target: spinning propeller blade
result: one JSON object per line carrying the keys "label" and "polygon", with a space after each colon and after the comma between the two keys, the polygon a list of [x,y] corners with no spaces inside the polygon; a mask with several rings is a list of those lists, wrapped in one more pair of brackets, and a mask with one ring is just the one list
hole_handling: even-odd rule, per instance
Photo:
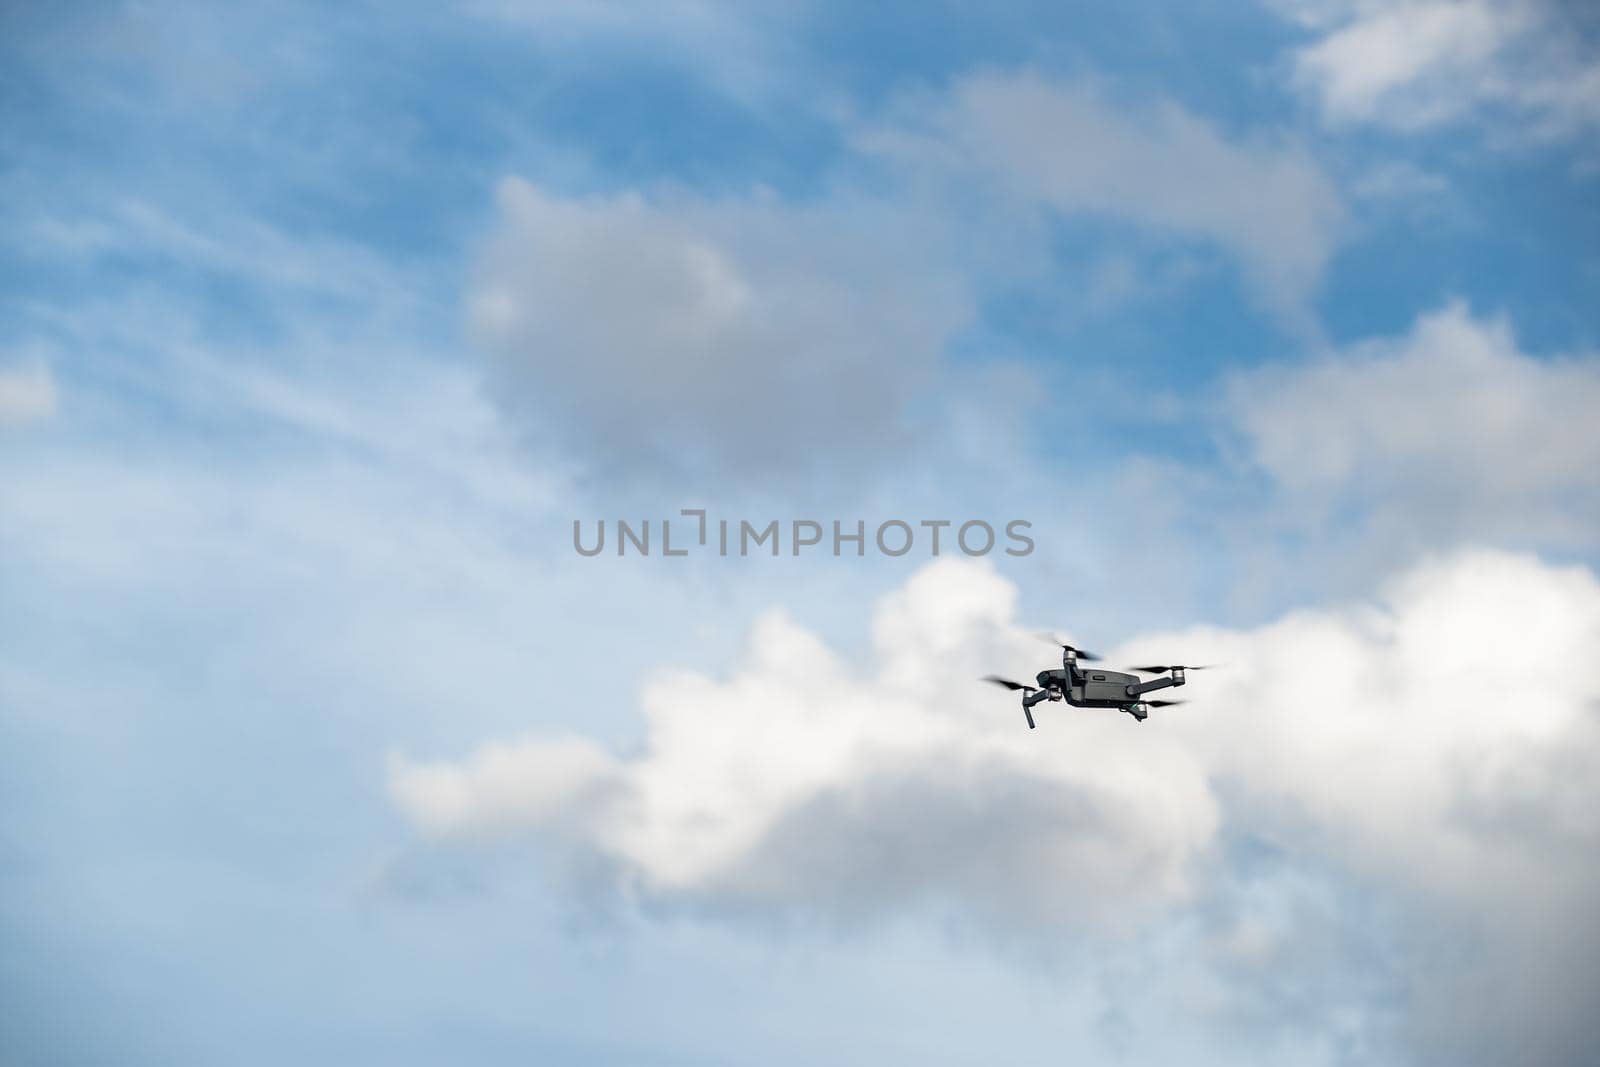
{"label": "spinning propeller blade", "polygon": [[1189,671],[1209,669],[1218,665],[1205,665],[1187,666],[1179,664],[1175,665],[1164,665],[1136,666],[1129,669],[1143,673],[1164,673],[1178,670]]}
{"label": "spinning propeller blade", "polygon": [[1085,650],[1077,648],[1061,640],[1059,635],[1053,632],[1041,632],[1036,635],[1044,640],[1065,650],[1070,650],[1074,652],[1078,659],[1088,662],[1097,662],[1101,660],[1099,656]]}
{"label": "spinning propeller blade", "polygon": [[1152,707],[1168,707],[1181,705],[1189,702],[1184,700],[1151,700],[1143,702]]}
{"label": "spinning propeller blade", "polygon": [[1022,690],[1031,692],[1036,691],[1036,687],[1027,685],[1007,679],[992,675],[984,677],[982,680],[998,685],[1013,691]]}

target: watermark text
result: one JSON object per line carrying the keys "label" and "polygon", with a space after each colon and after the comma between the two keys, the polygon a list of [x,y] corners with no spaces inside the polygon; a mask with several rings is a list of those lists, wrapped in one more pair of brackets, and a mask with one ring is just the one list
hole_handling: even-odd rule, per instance
{"label": "watermark text", "polygon": [[705,508],[686,508],[674,519],[573,520],[573,549],[584,558],[606,555],[683,557],[695,554],[725,557],[828,555],[834,556],[936,557],[955,553],[979,558],[997,550],[1014,557],[1029,556],[1035,548],[1029,520],[1013,519],[999,524],[976,518],[958,522],[946,519],[887,519],[870,525],[867,520],[770,519],[761,521],[709,517]]}

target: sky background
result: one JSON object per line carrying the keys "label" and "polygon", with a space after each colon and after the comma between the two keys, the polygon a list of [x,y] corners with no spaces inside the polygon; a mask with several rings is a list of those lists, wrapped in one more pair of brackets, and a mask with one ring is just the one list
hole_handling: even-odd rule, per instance
{"label": "sky background", "polygon": [[[1600,1042],[1600,241],[1600,19],[1587,5],[1546,0],[1274,0],[1257,4],[484,3],[5,5],[0,14],[0,1040],[5,1064],[658,1063],[1596,1064]],[[661,519],[695,506],[732,519],[1031,521],[1030,556],[928,556],[578,557],[572,521]],[[1120,662],[1219,662],[1148,722],[1045,704],[1031,733],[1011,696],[976,680],[1051,666],[1047,628]]]}

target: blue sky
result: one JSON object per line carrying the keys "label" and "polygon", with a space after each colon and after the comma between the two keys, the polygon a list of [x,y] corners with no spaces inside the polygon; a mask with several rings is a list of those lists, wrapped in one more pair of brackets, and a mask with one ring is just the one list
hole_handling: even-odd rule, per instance
{"label": "blue sky", "polygon": [[[1591,1008],[1600,726],[1600,543],[1600,368],[1599,25],[1578,7],[1535,0],[1318,0],[1186,6],[555,3],[463,5],[89,4],[6,11],[0,82],[0,812],[0,1059],[15,1063],[727,1063],[1040,1061],[1278,1063],[1581,1062],[1599,1042]],[[1028,519],[1038,547],[1029,557],[578,558],[572,520],[672,517],[688,506],[737,520]],[[1216,659],[1187,705],[1147,722],[1054,710],[1029,734],[1010,697],[973,679],[1048,666],[1036,629],[1058,629],[1122,662]]]}

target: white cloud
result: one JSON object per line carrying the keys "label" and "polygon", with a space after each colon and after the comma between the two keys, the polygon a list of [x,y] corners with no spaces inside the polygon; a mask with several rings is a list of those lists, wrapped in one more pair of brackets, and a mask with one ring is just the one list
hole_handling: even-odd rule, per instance
{"label": "white cloud", "polygon": [[[1073,745],[1050,744],[1025,730],[1018,707],[975,680],[999,662],[1024,668],[1038,641],[1007,629],[1015,589],[985,568],[944,561],[930,566],[881,604],[874,618],[872,666],[857,670],[779,613],[758,623],[740,670],[724,681],[689,673],[659,674],[642,694],[648,733],[640,756],[603,763],[571,742],[530,741],[483,750],[463,764],[392,763],[391,784],[396,801],[421,827],[446,836],[510,827],[545,831],[559,820],[613,864],[644,896],[849,916],[931,901],[981,913],[999,925],[1110,916],[1186,892],[1191,859],[1213,834],[1216,813],[1196,767],[1165,736],[1113,715],[1085,717]],[[574,757],[558,776],[546,773],[559,750]],[[1092,762],[1079,758],[1086,745],[1099,753]]]}
{"label": "white cloud", "polygon": [[1600,800],[1600,782],[1587,775],[1576,781],[1556,770],[1562,759],[1599,757],[1595,700],[1600,699],[1600,666],[1586,653],[1600,638],[1600,583],[1586,569],[1547,567],[1526,556],[1477,551],[1425,563],[1387,585],[1378,604],[1295,614],[1254,632],[1196,638],[1234,667],[1220,676],[1203,712],[1180,723],[1213,775],[1248,789],[1251,802],[1320,827],[1334,849],[1394,878],[1449,896],[1514,896],[1575,901],[1600,871],[1591,857],[1567,850],[1596,843],[1597,828],[1580,814]]}
{"label": "white cloud", "polygon": [[[469,298],[469,322],[493,361],[495,394],[533,433],[591,457],[594,473],[612,476],[709,475],[762,485],[842,462],[871,465],[919,440],[917,415],[940,384],[947,343],[973,318],[978,282],[1049,270],[1036,212],[1097,215],[1148,228],[1178,261],[1192,261],[1194,241],[1232,253],[1262,302],[1309,334],[1317,331],[1306,304],[1332,253],[1343,208],[1331,184],[1301,148],[1279,141],[1230,138],[1169,101],[1123,111],[1089,85],[1058,85],[1026,73],[970,77],[946,94],[907,99],[876,124],[856,127],[856,148],[889,166],[898,201],[847,183],[819,200],[791,203],[760,189],[746,197],[714,199],[669,190],[587,198],[562,197],[516,177],[501,182],[502,224],[483,256]],[[1090,309],[1112,307],[1141,288],[1126,256],[1098,273],[1083,300]],[[968,218],[973,182],[1002,194],[980,222]],[[1159,271],[1173,285],[1190,268]]]}
{"label": "white cloud", "polygon": [[[1591,1030],[1579,975],[1598,934],[1588,906],[1600,884],[1592,811],[1600,806],[1600,665],[1588,653],[1600,639],[1600,583],[1584,568],[1551,568],[1530,557],[1478,551],[1434,561],[1399,577],[1372,603],[1292,615],[1255,630],[1152,635],[1113,651],[1118,662],[1179,654],[1223,660],[1225,668],[1191,676],[1192,703],[1138,724],[1120,714],[1041,705],[1041,730],[1027,731],[1013,699],[977,686],[975,676],[994,667],[1022,673],[1031,654],[1010,622],[1015,589],[980,564],[936,562],[877,607],[870,667],[858,670],[779,614],[756,627],[743,666],[725,680],[680,671],[657,675],[642,694],[647,733],[637,754],[614,757],[573,739],[491,746],[459,763],[391,760],[391,795],[418,826],[440,839],[522,831],[580,850],[645,900],[760,913],[804,912],[839,919],[898,914],[930,900],[954,907],[996,930],[1151,918],[1207,893],[1243,892],[1211,861],[1223,832],[1271,840],[1297,864],[1333,869],[1456,940],[1466,962],[1433,958],[1422,939],[1394,949],[1412,1000],[1405,1017],[1419,1048],[1446,1049],[1456,1032],[1499,1052],[1529,1011],[1546,1027],[1535,1048],[1556,1049]],[[1471,992],[1501,1001],[1475,1021],[1453,1016],[1453,998]],[[1224,914],[1258,903],[1223,899]],[[1270,985],[1275,969],[1251,966]]]}
{"label": "white cloud", "polygon": [[20,426],[51,418],[57,410],[58,398],[54,377],[47,366],[40,364],[21,368],[0,368],[0,429]]}
{"label": "white cloud", "polygon": [[1405,337],[1367,342],[1314,363],[1258,369],[1233,380],[1226,415],[1242,438],[1244,453],[1280,490],[1283,505],[1309,528],[1321,527],[1336,513],[1358,516],[1385,539],[1426,546],[1472,539],[1587,546],[1600,522],[1600,441],[1593,415],[1600,407],[1600,358],[1593,354],[1557,359],[1537,359],[1521,351],[1506,321],[1475,319],[1464,305],[1454,304],[1420,318]]}
{"label": "white cloud", "polygon": [[1317,284],[1335,245],[1342,207],[1333,185],[1304,150],[1283,140],[1231,138],[1174,102],[1162,100],[1131,108],[1113,107],[1096,87],[1085,83],[1063,84],[1023,73],[978,75],[959,82],[947,96],[909,101],[894,121],[863,133],[858,140],[868,150],[916,166],[997,182],[1016,197],[1065,214],[1100,214],[1214,243],[1237,256],[1254,288],[1281,313],[1303,321],[1304,303]]}
{"label": "white cloud", "polygon": [[[1587,569],[1548,567],[1527,556],[1475,551],[1425,563],[1390,583],[1377,604],[1295,614],[1250,633],[1193,635],[1191,639],[1233,665],[1194,714],[1175,721],[1214,782],[1230,791],[1225,824],[1260,834],[1288,853],[1343,868],[1352,881],[1404,916],[1405,942],[1391,947],[1395,984],[1406,992],[1400,1029],[1422,1062],[1566,1062],[1597,1039],[1587,989],[1600,939],[1591,904],[1600,888],[1600,831],[1589,814],[1600,806],[1600,664],[1591,653],[1600,641],[1600,583]],[[1462,1003],[1479,1005],[1470,1019],[1459,1014]]]}
{"label": "white cloud", "polygon": [[601,460],[601,469],[698,470],[763,475],[805,468],[826,457],[890,452],[909,441],[904,412],[938,367],[943,342],[968,317],[970,301],[935,228],[881,204],[859,212],[841,201],[810,207],[784,205],[767,196],[729,203],[677,197],[562,200],[518,179],[507,179],[500,190],[504,229],[487,254],[470,301],[476,334],[493,354],[502,396],[541,425],[573,436]]}
{"label": "white cloud", "polygon": [[1600,121],[1600,62],[1560,5],[1546,0],[1341,0],[1331,3],[1279,5],[1321,34],[1318,39],[1294,53],[1294,83],[1315,97],[1329,123],[1367,122],[1409,130],[1460,120],[1488,107],[1505,110],[1527,131],[1546,136],[1574,135]]}

